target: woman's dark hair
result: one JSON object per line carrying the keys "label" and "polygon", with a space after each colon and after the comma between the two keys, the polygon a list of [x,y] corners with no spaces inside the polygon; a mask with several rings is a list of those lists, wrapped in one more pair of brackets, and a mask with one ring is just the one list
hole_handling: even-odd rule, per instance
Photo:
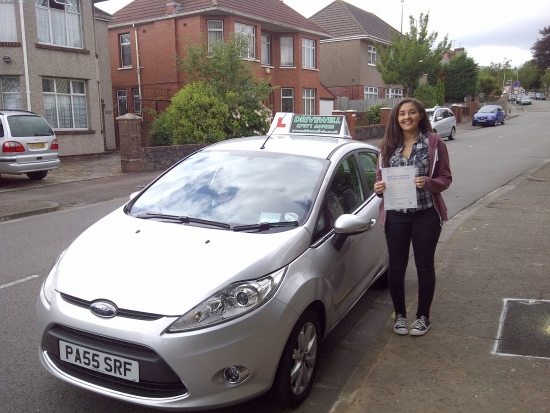
{"label": "woman's dark hair", "polygon": [[398,121],[398,117],[401,106],[406,103],[412,103],[422,116],[419,122],[419,128],[422,133],[433,132],[432,127],[423,104],[418,100],[414,98],[404,98],[393,108],[390,114],[389,121],[385,131],[384,137],[380,145],[383,167],[388,167],[390,158],[393,154],[399,145],[403,144],[404,135]]}

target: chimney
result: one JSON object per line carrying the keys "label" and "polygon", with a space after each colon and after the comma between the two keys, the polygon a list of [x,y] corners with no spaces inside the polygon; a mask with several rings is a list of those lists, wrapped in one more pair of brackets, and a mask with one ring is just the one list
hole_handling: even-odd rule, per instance
{"label": "chimney", "polygon": [[167,15],[171,15],[175,13],[181,6],[181,2],[177,1],[171,1],[173,2],[169,2],[166,4],[167,8]]}

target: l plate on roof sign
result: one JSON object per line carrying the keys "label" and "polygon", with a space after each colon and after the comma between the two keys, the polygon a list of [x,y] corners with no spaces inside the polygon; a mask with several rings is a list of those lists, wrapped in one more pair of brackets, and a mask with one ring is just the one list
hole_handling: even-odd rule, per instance
{"label": "l plate on roof sign", "polygon": [[318,115],[300,115],[289,113],[277,112],[274,118],[268,134],[298,134],[319,135],[346,138],[351,138],[345,116],[341,115],[322,116]]}

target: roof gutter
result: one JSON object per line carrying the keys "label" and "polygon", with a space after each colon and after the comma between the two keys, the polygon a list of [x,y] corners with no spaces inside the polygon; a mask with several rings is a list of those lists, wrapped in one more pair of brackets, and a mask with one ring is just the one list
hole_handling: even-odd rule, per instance
{"label": "roof gutter", "polygon": [[358,35],[354,36],[334,37],[332,37],[332,38],[320,40],[320,43],[326,43],[346,41],[355,40],[371,40],[371,41],[387,45],[391,44],[390,43],[389,41],[373,36],[369,35]]}

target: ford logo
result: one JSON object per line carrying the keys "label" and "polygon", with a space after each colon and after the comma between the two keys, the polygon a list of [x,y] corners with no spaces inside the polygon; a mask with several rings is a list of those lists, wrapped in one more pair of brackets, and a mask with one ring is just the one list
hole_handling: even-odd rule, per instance
{"label": "ford logo", "polygon": [[90,306],[90,311],[97,316],[105,318],[112,318],[116,316],[118,312],[118,310],[115,304],[107,301],[94,301]]}

